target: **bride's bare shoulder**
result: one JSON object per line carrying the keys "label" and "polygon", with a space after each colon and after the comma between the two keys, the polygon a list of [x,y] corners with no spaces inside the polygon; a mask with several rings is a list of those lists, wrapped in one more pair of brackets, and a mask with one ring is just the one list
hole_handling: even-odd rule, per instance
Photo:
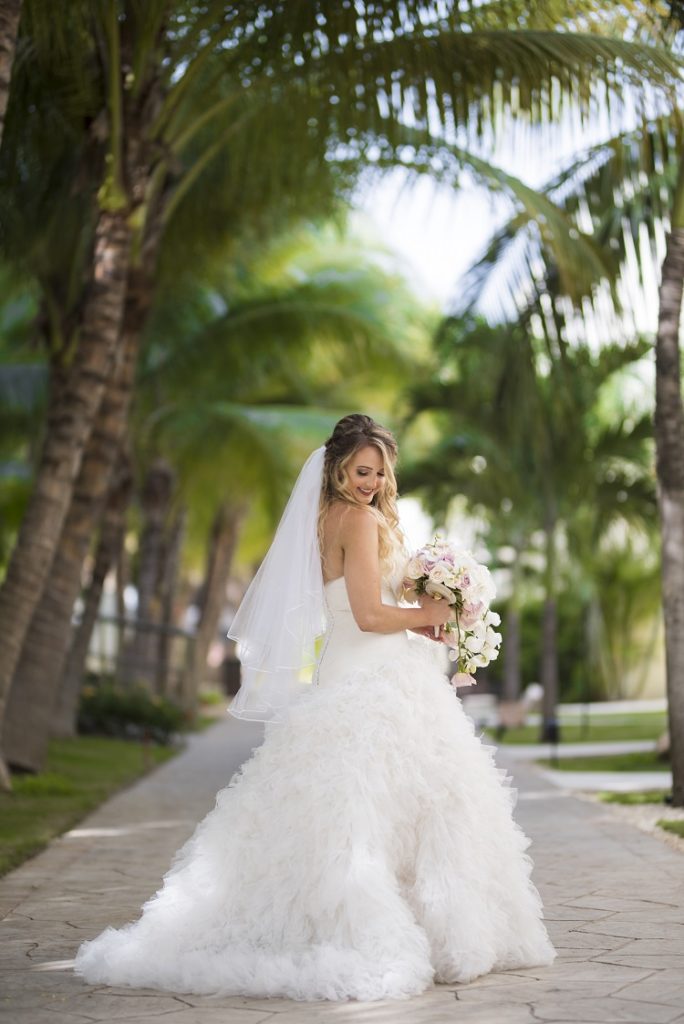
{"label": "bride's bare shoulder", "polygon": [[360,505],[355,505],[342,501],[334,501],[329,508],[326,517],[326,525],[339,530],[341,534],[369,529],[377,530],[377,520],[371,509]]}

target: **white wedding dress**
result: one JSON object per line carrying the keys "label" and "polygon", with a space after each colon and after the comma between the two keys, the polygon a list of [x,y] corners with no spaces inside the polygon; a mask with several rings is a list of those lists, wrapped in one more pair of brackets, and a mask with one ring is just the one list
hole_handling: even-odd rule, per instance
{"label": "white wedding dress", "polygon": [[[541,900],[530,878],[529,841],[511,818],[516,795],[503,771],[495,767],[492,749],[482,745],[436,660],[437,644],[403,632],[387,635],[361,632],[354,622],[343,578],[325,585],[330,622],[312,689],[292,708],[287,725],[267,724],[265,740],[217,798],[216,804],[178,854],[159,891],[144,907],[140,920],[119,930],[109,928],[79,949],[75,968],[87,981],[195,993],[216,993],[315,1000],[403,998],[422,992],[434,982],[465,982],[490,971],[549,964],[556,955],[543,925]],[[384,585],[383,602],[397,604],[390,585]]]}

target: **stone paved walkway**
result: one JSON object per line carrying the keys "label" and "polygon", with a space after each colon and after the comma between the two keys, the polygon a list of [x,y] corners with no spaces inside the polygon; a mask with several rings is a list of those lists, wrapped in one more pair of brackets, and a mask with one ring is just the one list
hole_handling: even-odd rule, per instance
{"label": "stone paved walkway", "polygon": [[499,751],[497,762],[512,771],[520,793],[516,817],[532,838],[536,881],[544,898],[549,928],[560,956],[551,968],[490,975],[465,986],[441,985],[412,1000],[375,1003],[295,1003],[290,1001],[199,997],[87,986],[71,972],[70,964],[77,945],[109,923],[117,926],[136,916],[140,904],[154,891],[174,852],[213,803],[214,795],[259,736],[249,727],[229,719],[192,739],[186,752],[99,809],[78,827],[0,883],[1,946],[0,1019],[10,1024],[74,1024],[95,1021],[147,1024],[159,1018],[167,1024],[339,1024],[530,1024],[537,1022],[684,1024],[684,858],[656,839],[619,820],[602,808],[556,788],[534,768]]}

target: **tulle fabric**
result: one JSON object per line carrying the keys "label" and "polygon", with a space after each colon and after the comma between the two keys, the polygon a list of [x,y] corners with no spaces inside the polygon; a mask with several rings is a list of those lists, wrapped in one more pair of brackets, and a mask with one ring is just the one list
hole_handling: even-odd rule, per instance
{"label": "tulle fabric", "polygon": [[265,741],[217,798],[216,805],[179,853],[159,892],[144,906],[141,920],[120,930],[109,929],[79,949],[75,970],[91,983],[153,987],[179,992],[282,996],[298,1000],[406,998],[426,990],[434,981],[465,982],[489,971],[549,964],[555,955],[543,924],[541,900],[532,882],[527,839],[512,817],[516,796],[505,773],[494,765],[493,750],[480,742],[457,697],[431,656],[437,645],[401,634],[362,634],[353,623],[343,580],[326,588],[332,624],[319,669],[319,682],[291,710],[287,728],[268,723]]}
{"label": "tulle fabric", "polygon": [[231,714],[240,719],[286,722],[290,708],[309,688],[305,670],[313,668],[316,660],[316,641],[325,631],[327,624],[317,525],[325,452],[323,445],[314,451],[304,464],[285,508],[269,551],[250,585],[227,634],[238,643],[237,651],[242,665],[240,688],[230,708]]}

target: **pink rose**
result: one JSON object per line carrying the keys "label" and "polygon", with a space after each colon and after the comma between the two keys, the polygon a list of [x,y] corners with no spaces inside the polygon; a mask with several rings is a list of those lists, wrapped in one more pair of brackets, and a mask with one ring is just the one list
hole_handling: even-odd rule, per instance
{"label": "pink rose", "polygon": [[459,614],[459,623],[462,628],[468,630],[481,618],[484,607],[482,602],[471,603],[465,602]]}

